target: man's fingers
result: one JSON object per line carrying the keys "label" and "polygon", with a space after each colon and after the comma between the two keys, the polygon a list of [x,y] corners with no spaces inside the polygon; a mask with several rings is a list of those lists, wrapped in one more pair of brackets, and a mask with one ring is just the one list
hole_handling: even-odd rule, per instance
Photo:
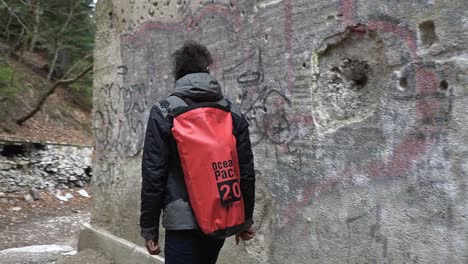
{"label": "man's fingers", "polygon": [[157,242],[153,240],[149,240],[145,242],[145,245],[147,249],[149,254],[154,255],[159,255],[157,254],[161,253],[161,249]]}
{"label": "man's fingers", "polygon": [[148,250],[151,255],[157,255],[161,253],[161,251],[160,246],[157,246],[153,248],[149,250]]}
{"label": "man's fingers", "polygon": [[254,237],[254,233],[242,232],[240,235],[241,239],[245,241],[252,239]]}
{"label": "man's fingers", "polygon": [[154,255],[159,255],[161,253],[161,249],[159,245],[157,246],[156,247],[154,253]]}

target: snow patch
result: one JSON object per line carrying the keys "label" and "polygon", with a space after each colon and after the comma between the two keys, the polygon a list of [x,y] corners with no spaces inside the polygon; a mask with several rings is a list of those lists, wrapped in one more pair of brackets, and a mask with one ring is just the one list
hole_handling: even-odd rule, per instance
{"label": "snow patch", "polygon": [[30,246],[18,248],[11,248],[3,250],[0,251],[0,254],[5,253],[62,253],[71,254],[74,250],[76,255],[76,253],[75,249],[73,247],[64,245],[33,245],[35,246]]}
{"label": "snow patch", "polygon": [[86,190],[82,189],[78,191],[77,190],[78,194],[79,194],[83,197],[89,198],[90,196]]}

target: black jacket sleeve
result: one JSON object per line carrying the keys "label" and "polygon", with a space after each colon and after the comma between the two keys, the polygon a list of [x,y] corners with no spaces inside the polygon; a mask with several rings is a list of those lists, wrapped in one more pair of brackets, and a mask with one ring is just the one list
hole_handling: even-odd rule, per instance
{"label": "black jacket sleeve", "polygon": [[162,123],[167,122],[164,118],[159,108],[155,106],[151,110],[147,126],[143,151],[142,168],[141,208],[140,223],[141,235],[145,240],[156,239],[157,241],[159,234],[159,219],[163,205],[165,188],[168,175],[168,161],[169,149],[167,141],[164,137],[161,127]]}
{"label": "black jacket sleeve", "polygon": [[255,199],[255,177],[254,160],[249,133],[248,124],[244,116],[237,116],[236,128],[236,132],[237,148],[239,163],[240,171],[240,182],[242,195],[244,200],[245,214],[246,223],[253,223],[253,215]]}

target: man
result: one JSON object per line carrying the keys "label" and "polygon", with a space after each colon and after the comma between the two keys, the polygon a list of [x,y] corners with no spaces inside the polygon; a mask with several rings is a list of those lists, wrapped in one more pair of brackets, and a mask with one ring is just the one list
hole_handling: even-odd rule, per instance
{"label": "man", "polygon": [[[191,207],[175,140],[171,132],[171,119],[167,117],[167,109],[160,103],[151,109],[146,132],[142,164],[141,219],[140,220],[141,234],[145,241],[146,247],[150,254],[159,254],[161,250],[158,242],[160,213],[163,209],[162,225],[166,228],[165,245],[165,255],[166,263],[171,264],[179,263],[183,264],[210,263],[215,263],[225,240],[206,235],[201,232]],[[175,89],[171,95],[181,99],[188,105],[207,102],[221,102],[224,98],[220,86],[213,76],[209,75],[209,66],[213,63],[212,58],[206,47],[192,41],[187,43],[173,54],[174,63]],[[255,171],[247,121],[236,107],[232,105],[231,112],[233,123],[233,133],[236,139],[237,154],[239,162],[241,192],[244,203],[245,227],[236,237],[236,241],[252,239],[255,234],[252,224],[255,190]]]}

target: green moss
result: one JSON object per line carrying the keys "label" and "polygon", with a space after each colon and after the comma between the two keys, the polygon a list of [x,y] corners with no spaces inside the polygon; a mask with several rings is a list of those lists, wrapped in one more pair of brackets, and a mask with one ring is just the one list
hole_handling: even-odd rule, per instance
{"label": "green moss", "polygon": [[14,96],[23,90],[23,87],[19,85],[16,81],[11,86],[11,77],[13,73],[13,70],[7,63],[3,62],[4,63],[0,63],[0,97],[3,97],[10,98]]}

